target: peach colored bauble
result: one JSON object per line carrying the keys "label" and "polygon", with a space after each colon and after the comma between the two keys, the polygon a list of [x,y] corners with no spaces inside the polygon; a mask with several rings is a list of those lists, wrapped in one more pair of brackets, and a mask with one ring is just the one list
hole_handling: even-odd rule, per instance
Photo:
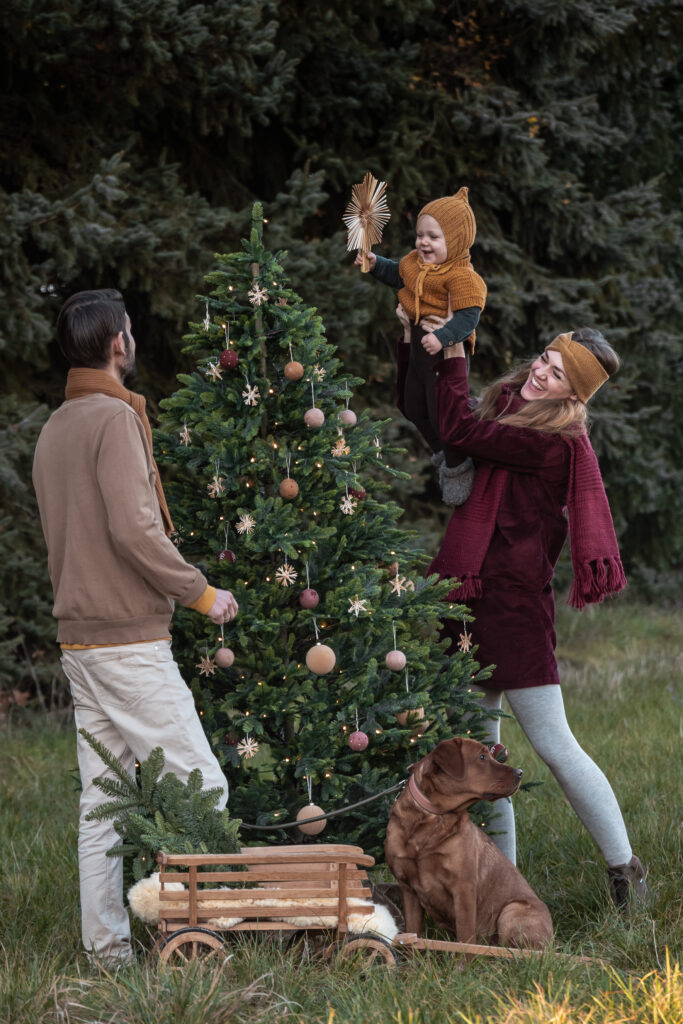
{"label": "peach colored bauble", "polygon": [[325,421],[325,416],[322,410],[314,407],[307,410],[304,416],[305,423],[310,427],[321,427]]}
{"label": "peach colored bauble", "polygon": [[352,427],[356,425],[357,421],[357,417],[354,411],[350,409],[344,409],[339,414],[339,418],[342,423],[347,426]]}
{"label": "peach colored bauble", "polygon": [[[396,713],[395,717],[399,725],[403,727],[416,723],[424,719],[424,707],[417,707],[419,708],[409,709]],[[429,723],[420,724],[419,728],[423,731],[427,727]]]}
{"label": "peach colored bauble", "polygon": [[279,486],[279,492],[282,497],[286,499],[293,499],[299,494],[299,487],[295,480],[289,477],[282,480]]}
{"label": "peach colored bauble", "polygon": [[393,671],[400,671],[405,667],[407,658],[403,652],[395,649],[388,652],[385,658],[385,662],[388,668]]}
{"label": "peach colored bauble", "polygon": [[322,808],[312,803],[300,809],[296,816],[296,820],[300,822],[299,829],[307,835],[316,835],[323,831],[326,824],[325,820],[313,822],[309,824],[301,823],[306,821],[306,819],[317,817],[325,813]]}
{"label": "peach colored bauble", "polygon": [[289,361],[284,368],[284,374],[287,379],[291,381],[298,381],[303,377],[304,371],[303,365],[297,361]]}
{"label": "peach colored bauble", "polygon": [[308,651],[306,655],[306,663],[308,668],[316,674],[323,675],[329,672],[334,668],[336,661],[336,656],[333,650],[329,646],[318,643]]}
{"label": "peach colored bauble", "polygon": [[233,665],[235,658],[234,652],[230,648],[222,647],[217,650],[214,659],[217,665],[222,668],[227,668]]}

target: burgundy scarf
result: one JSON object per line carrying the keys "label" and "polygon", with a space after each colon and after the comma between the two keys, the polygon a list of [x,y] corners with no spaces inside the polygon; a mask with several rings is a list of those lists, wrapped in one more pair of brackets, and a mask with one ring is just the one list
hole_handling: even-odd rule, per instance
{"label": "burgundy scarf", "polygon": [[100,393],[120,399],[130,405],[139,417],[143,424],[156,474],[155,489],[159,503],[165,532],[169,536],[174,530],[159,474],[153,455],[153,444],[152,431],[146,412],[146,399],[141,395],[127,389],[106,371],[80,367],[69,369],[65,393],[66,400],[76,399],[95,393]]}
{"label": "burgundy scarf", "polygon": [[[571,552],[574,577],[567,603],[581,610],[588,603],[600,603],[607,596],[623,589],[626,579],[620,557],[611,514],[597,459],[587,436],[583,434],[575,438],[564,438],[570,449],[571,456],[567,503]],[[508,480],[509,470],[484,465],[477,468],[472,494],[464,504],[455,508],[439,552],[429,567],[427,575],[437,572],[441,578],[457,577],[462,584],[449,595],[449,600],[466,601],[482,597],[481,568],[492,539],[498,511]],[[501,395],[507,413],[511,413],[523,403],[514,401],[508,405],[508,396]]]}

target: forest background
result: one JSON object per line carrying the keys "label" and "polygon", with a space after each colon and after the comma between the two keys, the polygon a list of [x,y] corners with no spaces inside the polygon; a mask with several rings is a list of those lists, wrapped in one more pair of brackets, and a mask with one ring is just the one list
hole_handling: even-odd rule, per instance
{"label": "forest background", "polygon": [[188,319],[200,317],[195,296],[216,252],[234,251],[247,230],[254,198],[265,202],[267,248],[288,250],[287,275],[304,301],[316,306],[349,372],[367,379],[354,404],[395,419],[387,437],[406,446],[404,466],[413,476],[394,495],[406,510],[404,518],[435,549],[446,521],[424,447],[394,407],[395,295],[353,268],[341,219],[352,186],[368,169],[387,183],[392,217],[378,252],[398,258],[413,247],[416,217],[423,203],[467,185],[479,228],[472,261],[489,288],[473,366],[475,382],[490,379],[561,331],[587,325],[600,327],[623,357],[623,369],[595,405],[593,432],[632,588],[652,601],[675,596],[683,553],[683,523],[680,516],[683,233],[681,217],[683,4],[677,0],[470,0],[452,3],[404,0],[217,0],[202,5],[184,0],[7,0],[0,12],[3,102],[0,114],[0,275],[0,485],[0,689],[35,690],[46,709],[67,700],[58,667],[45,551],[30,480],[33,447],[44,419],[62,400],[66,368],[53,339],[57,309],[68,295],[83,288],[119,287],[125,296],[138,346],[137,388],[147,396],[152,417],[186,365],[180,351]]}

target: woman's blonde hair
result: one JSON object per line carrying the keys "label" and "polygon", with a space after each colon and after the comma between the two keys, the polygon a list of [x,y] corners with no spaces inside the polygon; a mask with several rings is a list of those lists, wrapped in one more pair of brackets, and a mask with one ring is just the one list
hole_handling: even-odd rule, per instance
{"label": "woman's blonde hair", "polygon": [[[518,395],[528,376],[533,360],[520,364],[485,388],[481,393],[475,413],[480,419],[495,419],[504,424],[533,429],[552,434],[575,435],[585,431],[588,423],[588,412],[586,404],[577,399],[537,399],[526,403],[516,412],[506,415],[505,408],[498,412],[498,404],[503,387],[509,388],[514,395]],[[610,376],[619,368],[619,357],[599,331],[587,327],[572,333],[572,340],[585,346],[601,363]]]}

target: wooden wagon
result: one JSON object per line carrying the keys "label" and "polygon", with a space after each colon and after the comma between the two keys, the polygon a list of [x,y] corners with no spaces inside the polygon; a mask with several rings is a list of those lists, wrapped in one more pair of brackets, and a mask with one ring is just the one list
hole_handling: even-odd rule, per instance
{"label": "wooden wagon", "polygon": [[[347,958],[362,950],[365,957],[396,966],[396,951],[390,940],[364,929],[364,920],[373,915],[372,895],[366,871],[375,861],[356,846],[333,844],[245,848],[238,854],[192,855],[157,855],[160,866],[160,892],[159,933],[155,948],[163,960],[174,962],[224,951],[224,939],[229,933],[250,932],[289,933],[292,940],[307,938],[329,960],[335,955]],[[350,920],[363,929],[356,933],[350,927]],[[176,888],[177,882],[185,885],[183,891]]]}
{"label": "wooden wagon", "polygon": [[[375,909],[366,869],[376,862],[359,847],[337,843],[243,848],[239,854],[181,855],[157,854],[160,870],[160,905],[158,934],[154,949],[164,961],[177,964],[202,956],[225,956],[227,935],[234,933],[281,933],[293,943],[304,943],[325,959],[356,957],[394,969],[401,954],[427,950],[507,958],[542,955],[537,951],[422,938],[410,933],[398,933],[392,940],[367,928]],[[577,957],[571,959],[592,963],[588,958]]]}

